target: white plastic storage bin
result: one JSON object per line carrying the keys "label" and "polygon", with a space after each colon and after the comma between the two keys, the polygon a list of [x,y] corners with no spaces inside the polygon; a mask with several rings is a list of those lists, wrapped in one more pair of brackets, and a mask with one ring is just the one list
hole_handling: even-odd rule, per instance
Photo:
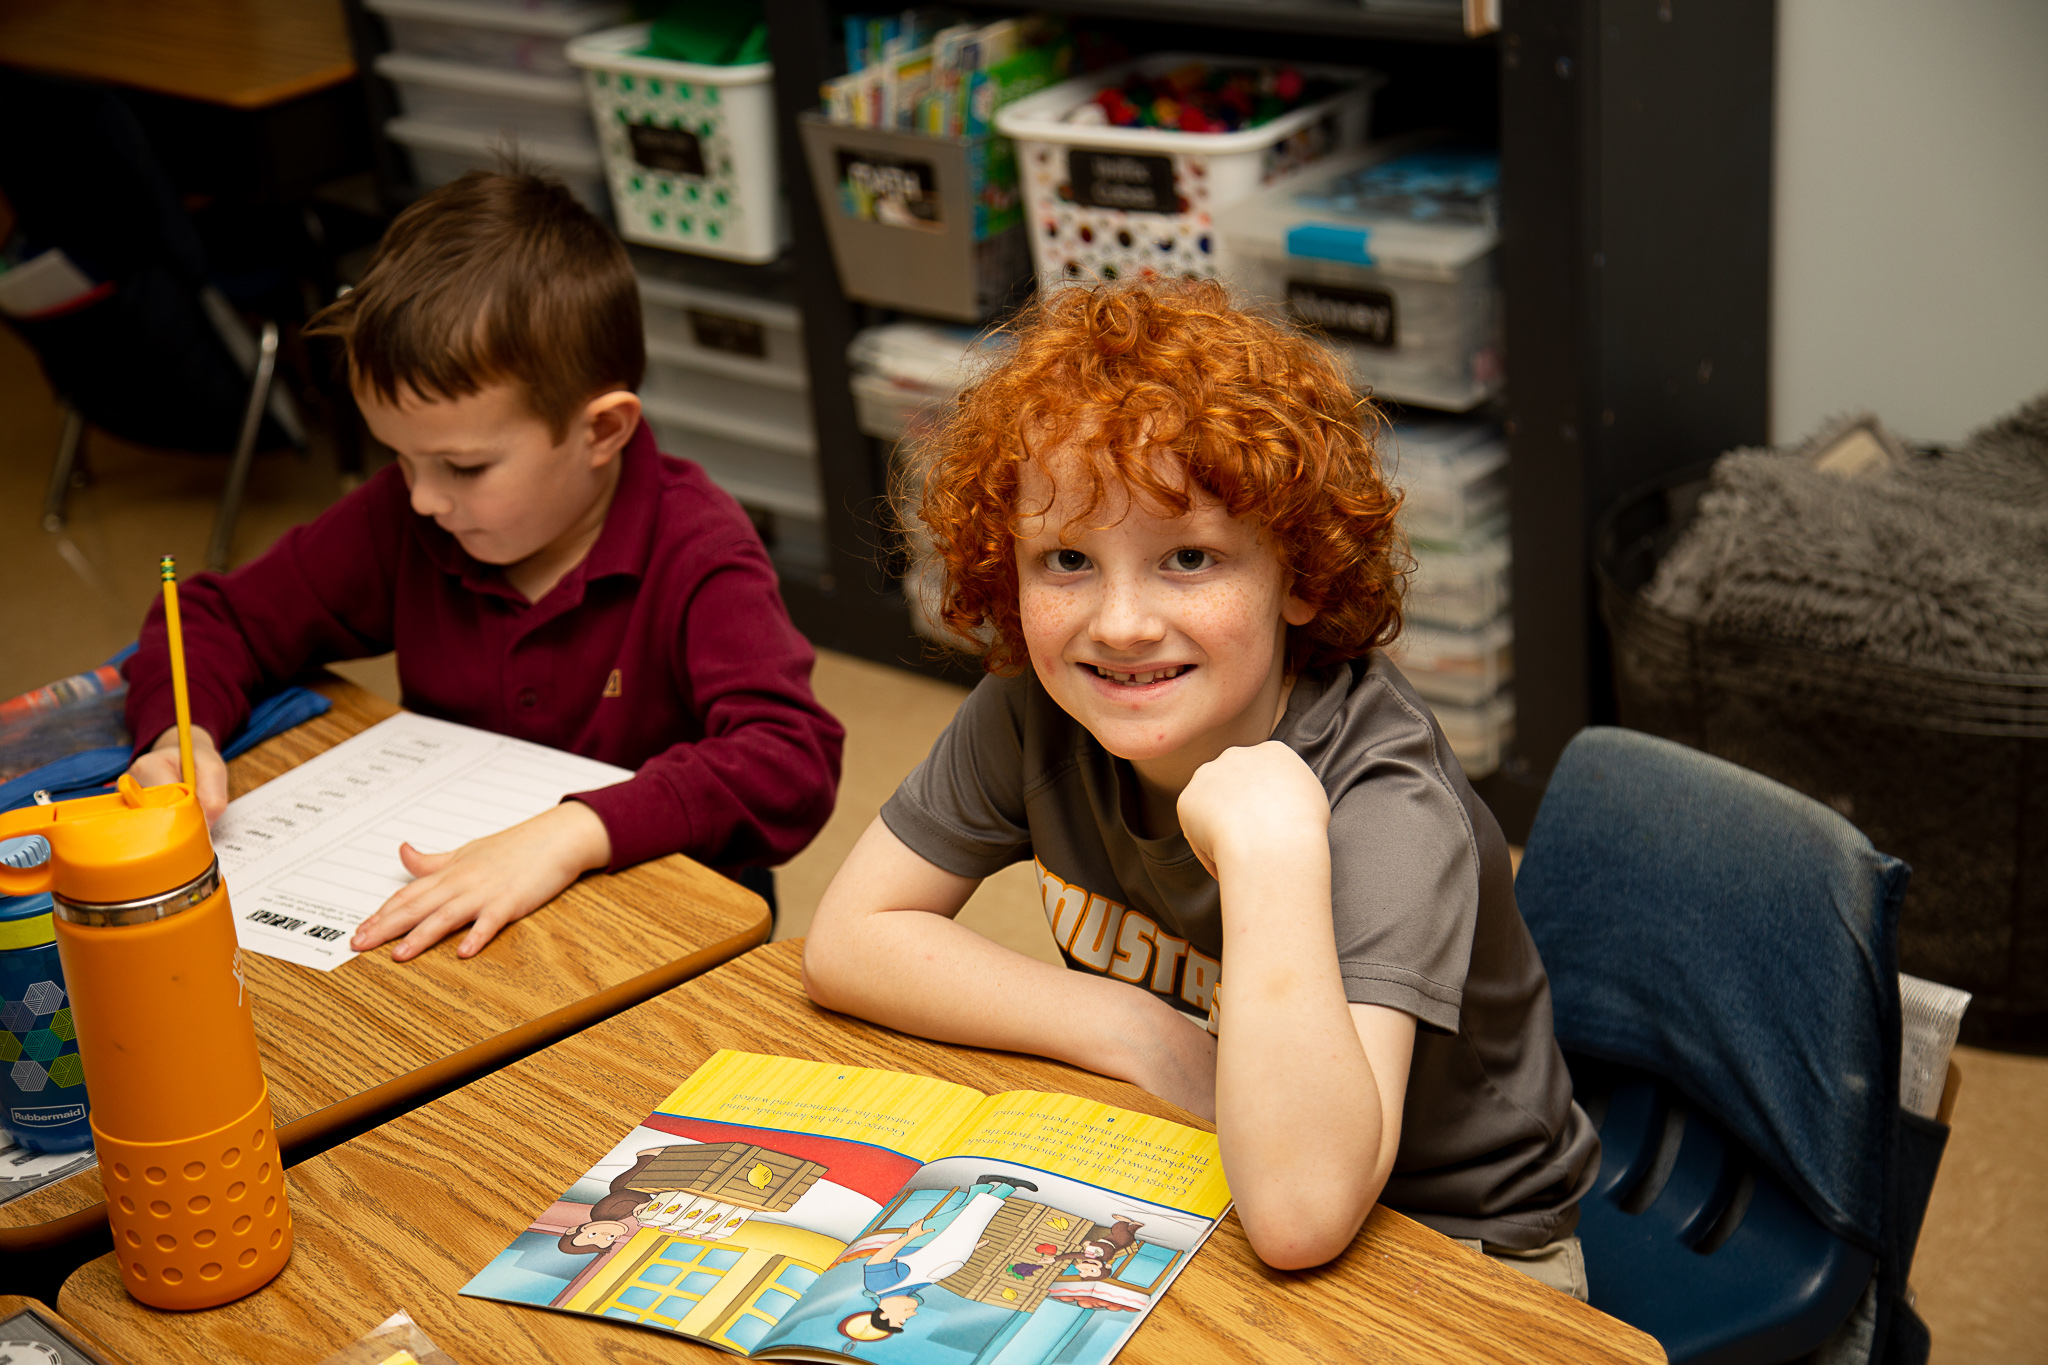
{"label": "white plastic storage bin", "polygon": [[855,403],[857,424],[863,433],[884,440],[900,440],[913,431],[926,428],[943,413],[952,395],[900,383],[878,373],[862,372],[853,374],[850,382]]}
{"label": "white plastic storage bin", "polygon": [[707,369],[700,366],[688,348],[650,338],[647,344],[648,370],[642,389],[642,398],[688,407],[702,415],[700,420],[770,447],[808,454],[816,447],[808,392],[755,378],[739,378],[726,368]]}
{"label": "white plastic storage bin", "polygon": [[375,58],[375,71],[393,83],[405,117],[497,135],[513,146],[531,141],[596,148],[596,140],[581,82],[572,77],[551,77],[388,52]]}
{"label": "white plastic storage bin", "polygon": [[982,333],[973,328],[920,322],[895,322],[862,329],[848,346],[847,358],[854,371],[852,382],[858,424],[865,433],[882,439],[899,440],[911,429],[940,419],[954,396],[996,356],[1013,344],[1013,337],[1003,333]]}
{"label": "white plastic storage bin", "polygon": [[1507,524],[1509,490],[1509,454],[1497,428],[1489,424],[1466,421],[1440,420],[1397,424],[1390,453],[1384,446],[1381,461],[1388,480],[1406,492],[1402,516],[1407,532],[1414,540],[1467,543],[1497,536]]}
{"label": "white plastic storage bin", "polygon": [[776,444],[773,430],[730,422],[693,406],[643,393],[643,409],[663,452],[699,463],[717,483],[746,507],[821,523],[824,512],[815,454]]}
{"label": "white plastic storage bin", "polygon": [[808,389],[808,373],[803,352],[800,313],[788,304],[639,275],[645,329],[651,356],[658,347],[664,359],[745,381],[801,392]]}
{"label": "white plastic storage bin", "polygon": [[1456,631],[1420,624],[1408,624],[1388,652],[1421,696],[1431,701],[1470,706],[1478,705],[1494,697],[1513,679],[1512,630],[1508,620],[1499,619],[1478,631]]}
{"label": "white plastic storage bin", "polygon": [[1389,159],[1381,150],[1340,155],[1293,174],[1216,214],[1226,276],[1256,298],[1283,306],[1294,319],[1315,328],[1348,360],[1355,380],[1381,397],[1455,411],[1469,410],[1498,391],[1503,378],[1494,191],[1498,160],[1487,154],[1420,151]]}
{"label": "white plastic storage bin", "polygon": [[1406,615],[1409,622],[1472,631],[1488,625],[1504,613],[1510,602],[1510,546],[1505,534],[1465,548],[1417,541],[1411,545],[1417,566],[1406,599]]}
{"label": "white plastic storage bin", "polygon": [[598,128],[621,236],[638,243],[757,263],[774,259],[788,242],[787,216],[780,183],[771,62],[717,67],[642,55],[652,24],[644,23],[588,35],[568,45],[569,59],[584,70],[587,94]]}
{"label": "white plastic storage bin", "polygon": [[395,52],[436,60],[471,64],[536,75],[573,78],[576,74],[563,49],[576,36],[622,22],[629,14],[629,5],[603,0],[364,0],[365,8],[383,18]]}
{"label": "white plastic storage bin", "polygon": [[[409,118],[394,118],[385,123],[386,136],[408,149],[418,183],[426,189],[450,182],[470,169],[497,170],[503,153],[511,149],[503,137],[493,133]],[[520,141],[517,149],[524,163],[559,176],[572,193],[600,216],[610,217],[601,159],[593,146],[535,141]]]}
{"label": "white plastic storage bin", "polygon": [[1432,712],[1468,778],[1476,781],[1497,771],[1514,736],[1515,711],[1512,694],[1504,693],[1475,706],[1432,705]]}
{"label": "white plastic storage bin", "polygon": [[1067,115],[1135,72],[1152,78],[1194,62],[1227,68],[1260,65],[1244,58],[1166,52],[1071,80],[1013,103],[997,113],[997,129],[1016,140],[1027,231],[1041,289],[1062,282],[1147,274],[1209,277],[1219,273],[1212,214],[1288,171],[1364,141],[1373,90],[1384,80],[1377,72],[1290,63],[1305,76],[1335,79],[1348,88],[1255,128],[1233,133],[1200,133],[1065,122]]}

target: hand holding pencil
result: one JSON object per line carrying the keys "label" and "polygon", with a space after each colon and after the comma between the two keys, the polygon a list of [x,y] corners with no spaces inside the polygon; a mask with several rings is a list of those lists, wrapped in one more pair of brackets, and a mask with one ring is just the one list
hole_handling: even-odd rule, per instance
{"label": "hand holding pencil", "polygon": [[150,751],[133,761],[129,771],[140,785],[151,786],[184,781],[193,782],[203,812],[209,824],[219,818],[228,803],[227,772],[212,735],[202,727],[191,726],[181,623],[178,608],[175,559],[167,554],[160,561],[164,595],[166,627],[172,670],[176,725],[158,736]]}

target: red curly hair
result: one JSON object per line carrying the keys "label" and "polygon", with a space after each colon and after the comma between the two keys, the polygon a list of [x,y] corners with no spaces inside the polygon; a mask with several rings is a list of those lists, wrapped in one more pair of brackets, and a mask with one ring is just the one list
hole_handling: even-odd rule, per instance
{"label": "red curly hair", "polygon": [[1023,467],[1039,453],[1061,449],[1063,470],[1079,469],[1090,491],[1082,517],[1097,511],[1112,478],[1169,517],[1188,513],[1196,487],[1217,499],[1232,517],[1251,517],[1273,540],[1295,596],[1317,609],[1308,625],[1288,628],[1286,667],[1291,672],[1356,658],[1399,635],[1408,556],[1395,517],[1402,498],[1382,480],[1374,439],[1385,423],[1324,348],[1290,327],[1232,305],[1225,287],[1211,280],[1144,280],[1091,288],[1063,287],[1042,295],[1010,325],[1015,345],[1000,363],[968,388],[926,443],[917,521],[944,582],[936,605],[943,626],[964,639],[984,642],[987,670],[1008,675],[1026,665],[1015,549]]}

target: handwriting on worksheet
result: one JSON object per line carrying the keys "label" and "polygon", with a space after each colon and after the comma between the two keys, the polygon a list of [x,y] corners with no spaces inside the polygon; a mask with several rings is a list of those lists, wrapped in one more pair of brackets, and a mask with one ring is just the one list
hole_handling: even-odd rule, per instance
{"label": "handwriting on worksheet", "polygon": [[402,841],[424,852],[442,852],[550,810],[565,794],[611,785],[633,776],[628,770],[508,737],[409,713],[399,713],[231,803],[212,835],[233,905],[242,948],[327,971],[354,956],[346,943],[353,929],[412,879],[397,855]]}

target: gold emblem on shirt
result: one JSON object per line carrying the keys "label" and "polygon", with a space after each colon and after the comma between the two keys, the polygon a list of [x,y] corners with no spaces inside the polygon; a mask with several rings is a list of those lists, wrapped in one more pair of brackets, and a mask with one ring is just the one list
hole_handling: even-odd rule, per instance
{"label": "gold emblem on shirt", "polygon": [[1211,1004],[1220,984],[1221,964],[1181,938],[1168,934],[1148,916],[1065,880],[1034,859],[1045,915],[1061,950],[1077,965],[1130,983],[1148,986],[1155,994],[1174,995],[1208,1018],[1212,1032],[1217,1026],[1218,1012]]}
{"label": "gold emblem on shirt", "polygon": [[618,697],[622,695],[622,679],[621,670],[614,668],[610,673],[601,695],[605,698]]}

